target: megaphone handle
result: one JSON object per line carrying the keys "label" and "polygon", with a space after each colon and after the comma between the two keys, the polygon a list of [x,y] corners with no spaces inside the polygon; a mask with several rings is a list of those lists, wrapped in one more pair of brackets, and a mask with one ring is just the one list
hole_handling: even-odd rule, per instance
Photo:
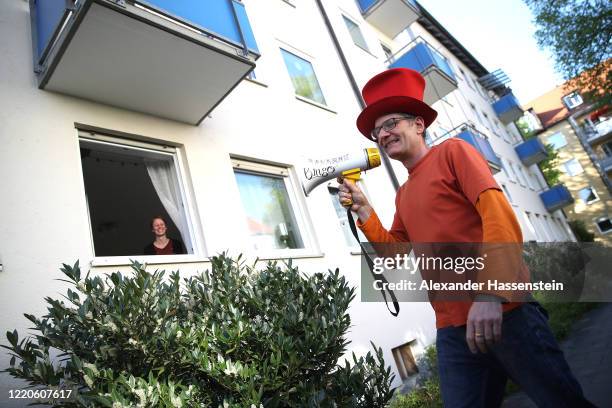
{"label": "megaphone handle", "polygon": [[[356,172],[352,172],[347,174],[343,174],[343,183],[350,183],[354,184],[362,178],[360,177],[361,173],[360,170]],[[348,199],[341,202],[342,206],[346,208],[350,208],[353,204],[353,200],[352,199]]]}

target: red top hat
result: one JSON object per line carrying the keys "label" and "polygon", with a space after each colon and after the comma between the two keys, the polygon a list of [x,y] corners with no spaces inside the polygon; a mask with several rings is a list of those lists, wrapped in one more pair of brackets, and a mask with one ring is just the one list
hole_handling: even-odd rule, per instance
{"label": "red top hat", "polygon": [[376,75],[368,81],[362,90],[362,94],[367,106],[357,118],[357,127],[362,134],[371,140],[371,133],[374,127],[375,120],[380,117],[392,113],[404,113],[424,117],[425,127],[430,126],[437,116],[437,112],[425,103],[423,101],[425,82],[424,78],[416,71],[404,68],[393,68]]}

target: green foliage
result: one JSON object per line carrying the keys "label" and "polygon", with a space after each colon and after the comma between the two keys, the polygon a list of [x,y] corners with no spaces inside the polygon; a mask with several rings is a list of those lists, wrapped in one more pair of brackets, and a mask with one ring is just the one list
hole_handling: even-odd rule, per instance
{"label": "green foliage", "polygon": [[527,140],[535,136],[535,131],[530,129],[528,123],[527,123],[521,118],[515,122],[515,124],[520,133],[524,140]]}
{"label": "green foliage", "polygon": [[553,302],[548,299],[545,294],[536,294],[535,297],[547,311],[549,316],[549,324],[554,335],[557,341],[561,341],[565,339],[569,333],[572,325],[578,320],[587,312],[595,308],[601,304],[593,302],[566,302],[562,303],[558,302]]}
{"label": "green foliage", "polygon": [[575,220],[567,222],[569,225],[578,241],[581,242],[594,242],[595,234],[590,232],[586,227],[584,221],[580,220]]}
{"label": "green foliage", "polygon": [[539,163],[537,164],[541,170],[546,181],[549,186],[554,186],[560,183],[559,179],[562,173],[558,167],[558,157],[559,159],[558,151],[554,149],[553,144],[546,144],[545,146],[547,154],[547,158]]}
{"label": "green foliage", "polygon": [[612,73],[610,67],[610,62],[612,30],[612,3],[608,0],[524,0],[531,10],[534,16],[537,29],[535,36],[540,47],[548,49],[552,52],[557,70],[564,75],[565,79],[574,79],[569,83],[572,88],[582,90],[583,95],[588,99],[602,98],[602,105],[609,104],[611,96],[609,91],[612,87]]}
{"label": "green foliage", "polygon": [[409,393],[404,395],[399,395],[390,403],[390,408],[443,408],[439,379],[437,357],[437,352],[435,346],[431,346],[426,349],[424,361],[427,365],[429,376],[416,388]]}
{"label": "green foliage", "polygon": [[[382,349],[360,358],[353,355],[351,364],[337,365],[348,343],[344,336],[351,324],[347,309],[355,293],[338,271],[305,276],[289,263],[281,268],[275,262],[258,271],[223,255],[211,259],[211,270],[183,280],[181,286],[179,272],[173,272],[165,280],[163,271],[147,272],[142,264],[134,263],[132,276],[114,273],[105,277],[82,278],[78,264],[61,268],[71,286],[63,300],[47,299],[48,313],[41,318],[25,315],[34,325],[36,336],[20,340],[17,331],[7,333],[12,360],[7,373],[27,381],[31,386],[78,388],[77,400],[65,402],[63,406],[214,407],[330,407],[334,406],[383,407],[392,396],[389,386],[392,376],[382,359]],[[52,361],[51,350],[60,350],[59,359]]]}

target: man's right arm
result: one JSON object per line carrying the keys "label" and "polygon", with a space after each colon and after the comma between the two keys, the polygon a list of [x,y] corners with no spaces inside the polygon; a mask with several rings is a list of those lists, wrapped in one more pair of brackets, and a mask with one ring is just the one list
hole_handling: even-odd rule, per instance
{"label": "man's right arm", "polygon": [[345,180],[339,185],[339,200],[342,205],[346,207],[348,203],[352,203],[350,209],[358,215],[357,225],[371,243],[382,243],[409,242],[408,236],[402,227],[397,214],[397,212],[391,230],[386,230],[382,225],[376,213],[359,187],[353,181]]}

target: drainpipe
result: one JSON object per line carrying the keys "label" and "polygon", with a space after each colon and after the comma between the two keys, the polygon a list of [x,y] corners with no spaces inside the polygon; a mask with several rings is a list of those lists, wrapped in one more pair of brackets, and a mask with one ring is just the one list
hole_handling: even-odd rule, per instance
{"label": "drainpipe", "polygon": [[[316,0],[317,5],[324,21],[337,53],[340,58],[343,68],[348,78],[355,96],[362,110],[366,107],[365,101],[363,99],[359,87],[351,70],[337,38],[321,0]],[[395,191],[398,191],[400,186],[397,178],[394,172],[389,158],[385,152],[381,148],[381,155],[383,164],[386,169]]]}

